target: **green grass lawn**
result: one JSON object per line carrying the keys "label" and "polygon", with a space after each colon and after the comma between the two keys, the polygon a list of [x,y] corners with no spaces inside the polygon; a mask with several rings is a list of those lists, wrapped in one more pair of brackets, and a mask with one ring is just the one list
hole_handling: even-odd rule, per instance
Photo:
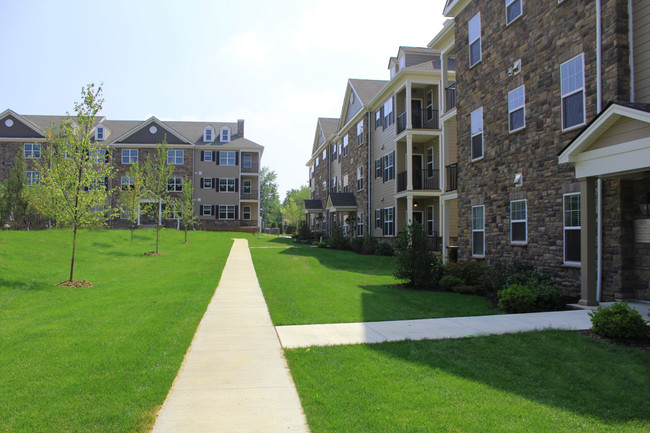
{"label": "green grass lawn", "polygon": [[262,238],[258,236],[250,240],[251,251],[258,278],[275,325],[378,321],[497,314],[488,301],[476,296],[461,295],[454,293],[410,290],[394,286],[401,283],[392,276],[393,265],[391,257],[358,255],[353,252],[300,246],[291,249],[292,240],[277,238]]}
{"label": "green grass lawn", "polygon": [[128,230],[80,231],[75,279],[86,279],[95,285],[90,288],[56,287],[57,283],[68,279],[71,244],[71,231],[48,230],[35,232],[0,232],[0,431],[41,432],[120,432],[149,431],[157,410],[164,401],[199,322],[216,287],[232,243],[233,233],[193,232],[189,234],[190,244],[183,244],[183,232],[165,229],[161,234],[160,257],[145,256],[144,252],[155,249],[155,234],[153,230],[137,231],[135,243],[130,243]]}
{"label": "green grass lawn", "polygon": [[619,347],[566,331],[539,331],[519,334],[452,340],[418,341],[287,350],[286,354],[312,433],[337,432],[373,433],[434,432],[502,433],[507,432],[535,433],[580,432],[650,432],[650,352],[644,349]]}

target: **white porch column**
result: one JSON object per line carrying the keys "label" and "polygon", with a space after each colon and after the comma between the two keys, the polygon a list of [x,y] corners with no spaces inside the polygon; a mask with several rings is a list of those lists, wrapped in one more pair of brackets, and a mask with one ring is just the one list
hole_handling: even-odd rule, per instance
{"label": "white porch column", "polygon": [[406,105],[405,109],[406,115],[406,129],[408,130],[412,129],[412,115],[411,104],[412,106],[411,99],[411,83],[407,81],[406,86]]}
{"label": "white porch column", "polygon": [[406,223],[407,225],[412,223],[413,221],[413,198],[410,194],[407,197],[407,219]]}
{"label": "white porch column", "polygon": [[597,240],[596,201],[596,177],[585,178],[580,179],[581,229],[581,298],[579,303],[583,305],[592,306],[598,305],[597,294]]}
{"label": "white porch column", "polygon": [[140,217],[141,219],[140,205],[141,205],[139,201],[137,211],[138,212],[137,223],[138,226],[141,225]]}
{"label": "white porch column", "polygon": [[413,164],[412,159],[413,161],[412,154],[413,156],[412,136],[407,133],[406,140],[406,169],[407,171],[406,175],[407,181],[407,191],[413,190]]}

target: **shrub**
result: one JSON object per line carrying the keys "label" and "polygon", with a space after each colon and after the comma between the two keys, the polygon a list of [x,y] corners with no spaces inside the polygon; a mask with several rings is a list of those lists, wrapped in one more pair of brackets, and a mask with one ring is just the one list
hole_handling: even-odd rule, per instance
{"label": "shrub", "polygon": [[422,288],[431,286],[434,280],[432,271],[434,259],[432,252],[428,248],[428,242],[420,224],[415,222],[406,227],[398,236],[395,243],[395,254],[393,275],[398,279],[407,280],[407,286]]}
{"label": "shrub", "polygon": [[312,234],[308,224],[305,220],[301,220],[298,226],[298,239],[309,240],[313,239],[312,238]]}
{"label": "shrub", "polygon": [[359,254],[363,252],[363,248],[364,242],[363,238],[360,237],[356,237],[351,239],[349,243],[350,245],[351,250]]}
{"label": "shrub", "polygon": [[344,234],[343,227],[336,223],[333,223],[331,230],[331,235],[329,240],[329,244],[331,248],[346,250],[344,249],[349,249],[350,243],[349,245],[349,240]]}
{"label": "shrub", "polygon": [[516,260],[509,264],[499,261],[493,263],[486,269],[485,278],[483,285],[487,293],[491,293],[495,294],[500,290],[506,288],[508,285],[517,283],[524,284],[527,280],[527,278],[522,278],[521,274],[526,274],[530,272],[535,272],[535,267],[530,263]]}
{"label": "shrub", "polygon": [[499,291],[498,294],[498,304],[499,308],[508,313],[522,313],[532,311],[535,304],[535,296],[531,290],[526,286],[519,284],[513,284]]}
{"label": "shrub", "polygon": [[452,275],[464,281],[465,284],[479,286],[484,284],[487,268],[485,264],[477,261],[465,261],[455,263],[453,262],[447,263],[444,269],[444,273],[447,275]]}
{"label": "shrub", "polygon": [[617,302],[612,305],[604,308],[600,307],[595,311],[589,313],[591,320],[592,326],[591,330],[597,334],[607,338],[634,339],[642,339],[648,337],[648,328],[646,322],[638,311],[634,309],[624,302]]}
{"label": "shrub", "polygon": [[370,254],[368,255],[374,254],[377,248],[378,243],[377,239],[369,235],[365,235],[363,239],[363,254]]}
{"label": "shrub", "polygon": [[540,282],[531,282],[528,286],[535,296],[535,304],[534,311],[550,311],[562,309],[563,305],[561,297],[559,292],[552,281],[545,280]]}
{"label": "shrub", "polygon": [[466,283],[462,279],[456,276],[452,275],[445,275],[440,279],[439,284],[442,289],[446,291],[453,291],[458,286],[464,285]]}
{"label": "shrub", "polygon": [[327,243],[325,242],[317,242],[318,248],[325,248],[327,247]]}
{"label": "shrub", "polygon": [[393,256],[394,254],[394,249],[392,245],[388,242],[379,242],[377,245],[375,252],[376,255],[385,256]]}

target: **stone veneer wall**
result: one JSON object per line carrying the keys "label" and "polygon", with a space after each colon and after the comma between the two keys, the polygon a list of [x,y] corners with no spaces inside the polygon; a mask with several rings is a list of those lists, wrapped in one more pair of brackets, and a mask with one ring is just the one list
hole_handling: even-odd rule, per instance
{"label": "stone veneer wall", "polygon": [[[506,27],[504,2],[488,0],[475,0],[455,18],[458,96],[457,100],[459,171],[459,253],[461,260],[471,257],[471,206],[485,205],[485,256],[487,260],[523,260],[533,262],[541,271],[552,273],[566,294],[578,296],[580,292],[580,270],[563,265],[563,193],[580,191],[571,166],[558,166],[557,155],[580,131],[576,130],[562,133],[561,126],[560,64],[584,52],[585,66],[586,122],[596,115],[596,79],[595,2],[588,0],[572,0],[558,4],[556,0],[525,2],[523,15]],[[623,76],[627,71],[627,17],[622,0],[604,1],[603,38],[603,102],[628,97],[624,90],[630,87]],[[527,199],[528,241],[526,246],[510,245],[510,200]],[[514,133],[508,133],[508,92],[525,84],[525,129]],[[484,158],[472,163],[470,151],[470,112],[483,106],[483,129]],[[482,60],[470,69],[468,55],[468,22],[479,10],[481,14]],[[521,73],[509,77],[507,71],[517,59],[521,59]],[[523,186],[515,187],[513,182],[516,173],[523,173]]]}
{"label": "stone veneer wall", "polygon": [[[357,213],[364,212],[364,234],[368,232],[369,225],[368,204],[368,184],[369,180],[368,165],[368,142],[369,116],[366,112],[362,118],[364,124],[363,143],[357,146],[357,126],[358,122],[352,125],[348,131],[349,139],[349,151],[347,156],[341,158],[341,177],[348,175],[349,187],[349,191],[355,195],[357,206]],[[357,169],[360,165],[364,167],[364,187],[362,191],[357,191]],[[350,228],[356,231],[356,224],[355,227]],[[374,213],[373,215],[373,223],[374,221]],[[372,174],[374,177],[374,170]]]}

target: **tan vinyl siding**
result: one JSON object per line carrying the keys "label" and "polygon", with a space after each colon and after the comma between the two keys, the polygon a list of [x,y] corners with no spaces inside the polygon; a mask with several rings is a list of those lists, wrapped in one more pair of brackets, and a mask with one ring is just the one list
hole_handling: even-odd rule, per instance
{"label": "tan vinyl siding", "polygon": [[635,84],[635,102],[641,102],[650,103],[650,3],[646,0],[635,0],[633,4],[634,24],[634,62]]}
{"label": "tan vinyl siding", "polygon": [[446,153],[446,158],[445,165],[456,163],[458,160],[457,151],[458,147],[457,124],[455,120],[449,121],[445,123],[445,131]]}
{"label": "tan vinyl siding", "polygon": [[621,118],[603,134],[598,139],[589,149],[590,150],[600,149],[619,144],[646,138],[650,135],[650,125],[644,122],[628,118]]}
{"label": "tan vinyl siding", "polygon": [[449,237],[452,238],[458,238],[458,200],[447,200],[448,213],[448,217]]}

